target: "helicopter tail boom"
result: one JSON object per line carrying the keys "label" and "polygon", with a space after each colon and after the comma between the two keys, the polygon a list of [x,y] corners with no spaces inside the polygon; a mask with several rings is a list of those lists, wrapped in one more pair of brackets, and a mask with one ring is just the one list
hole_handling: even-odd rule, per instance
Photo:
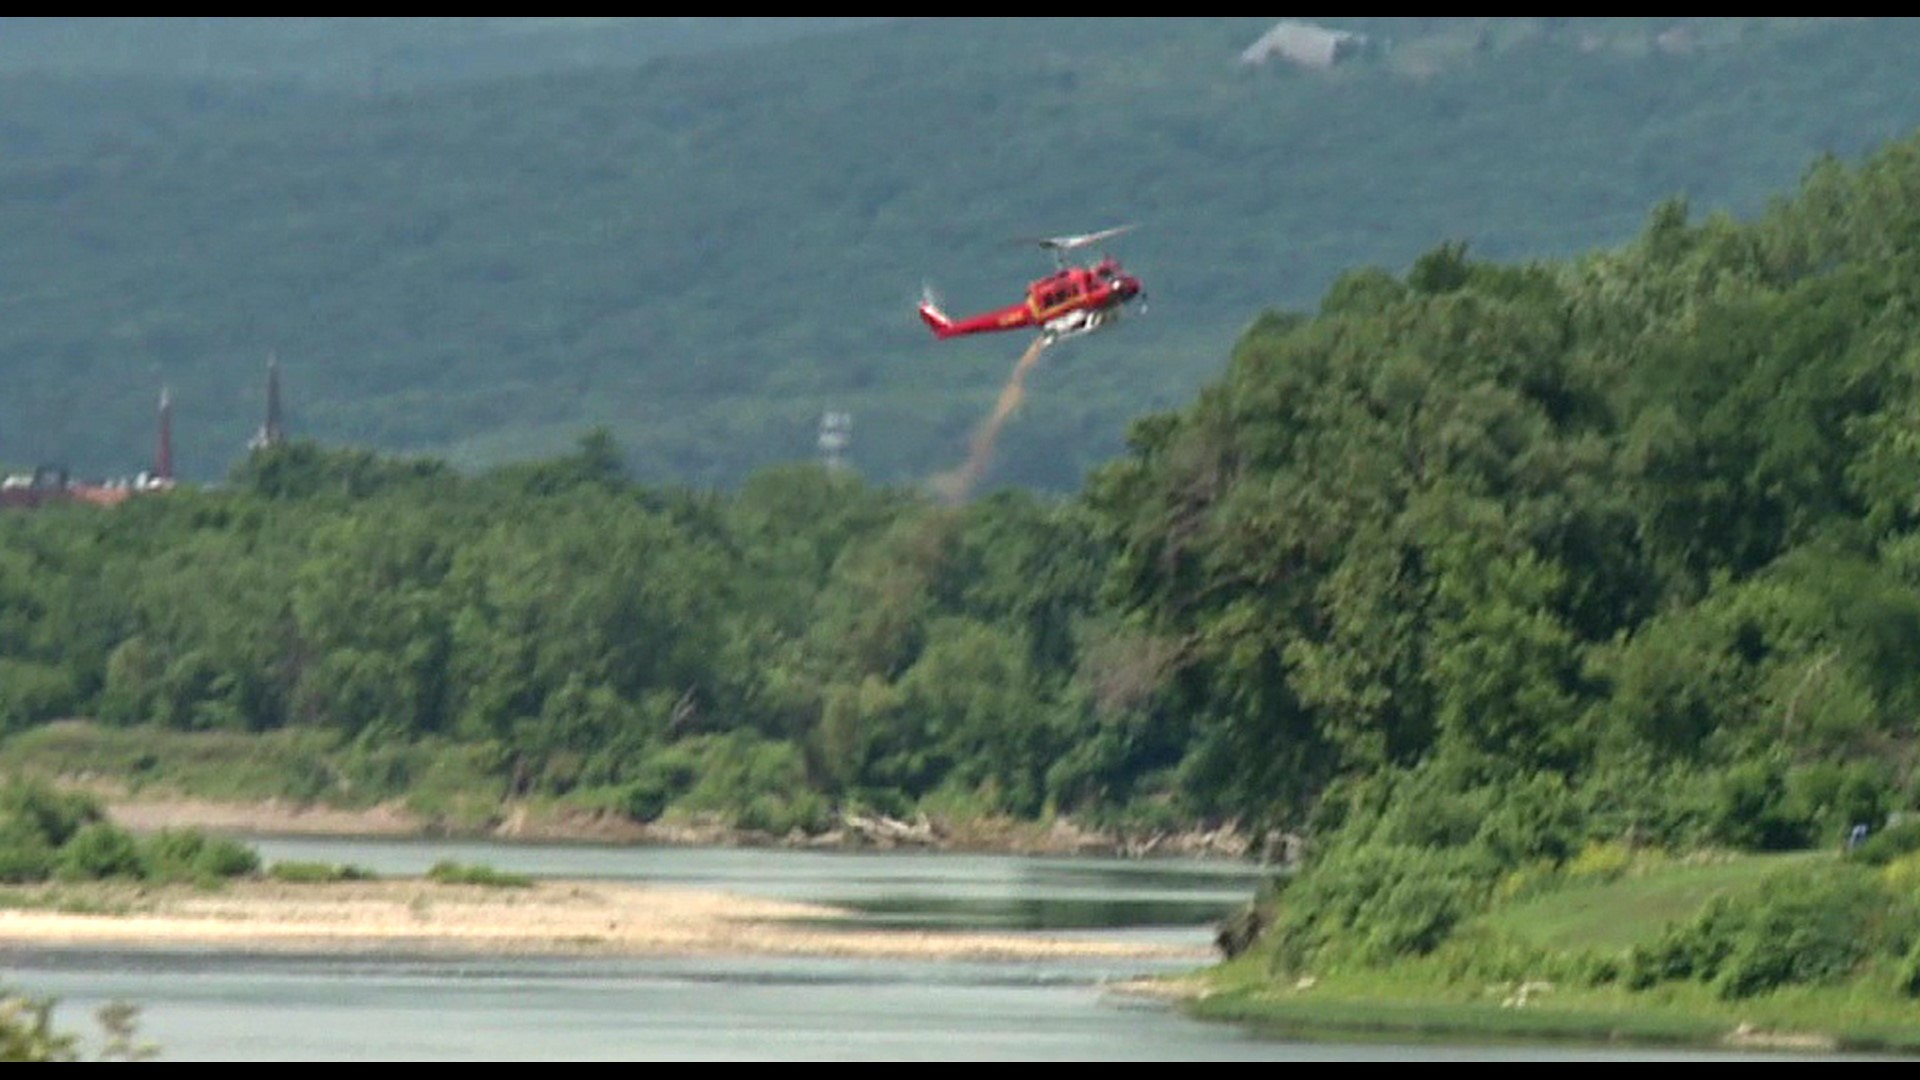
{"label": "helicopter tail boom", "polygon": [[921,300],[918,309],[921,319],[937,336],[943,338],[953,336],[955,325],[954,321],[943,312],[930,295]]}

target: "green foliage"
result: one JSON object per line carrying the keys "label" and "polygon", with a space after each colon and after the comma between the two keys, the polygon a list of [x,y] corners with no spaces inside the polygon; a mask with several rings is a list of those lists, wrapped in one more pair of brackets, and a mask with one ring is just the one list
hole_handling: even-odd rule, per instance
{"label": "green foliage", "polygon": [[0,735],[68,715],[76,703],[77,694],[68,672],[51,665],[0,657]]}
{"label": "green foliage", "polygon": [[1594,881],[1607,882],[1616,880],[1625,874],[1635,862],[1635,853],[1623,843],[1616,841],[1603,841],[1586,844],[1565,866],[1565,876],[1570,881]]}
{"label": "green foliage", "polygon": [[1811,839],[1812,823],[1802,808],[1794,806],[1789,798],[1785,766],[1777,759],[1760,759],[1737,764],[1721,775],[1716,788],[1715,814],[1712,824],[1716,837],[1727,844],[1743,849],[1767,851],[1788,850],[1803,846]]}
{"label": "green foliage", "polygon": [[[531,484],[523,468],[481,477],[182,496],[120,508],[89,561],[40,580],[115,605],[118,643],[67,651],[98,661],[75,669],[113,725],[40,725],[15,737],[13,754],[48,776],[91,770],[222,799],[280,797],[362,806],[393,798],[450,828],[484,820],[504,797],[615,791],[629,814],[648,819],[680,807],[782,833],[823,827],[834,795],[858,790],[903,812],[936,790],[966,791],[995,813],[1039,814],[1051,794],[1052,766],[1092,721],[1073,688],[1078,627],[1097,604],[1098,554],[1083,516],[1028,496],[1001,496],[955,511],[815,468],[788,468],[735,501],[631,485],[612,476],[614,448],[602,438],[550,471],[578,481]],[[0,529],[57,550],[65,525],[50,516],[7,515]],[[1124,798],[1128,764],[1119,761],[1119,782],[1090,801]],[[385,475],[355,458],[354,475]]]}
{"label": "green foliage", "polygon": [[78,1060],[78,1035],[57,1030],[53,1025],[52,1013],[56,1003],[50,999],[25,997],[0,991],[0,1062],[57,1062]]}
{"label": "green foliage", "polygon": [[1629,962],[1628,983],[1644,988],[1669,979],[1711,983],[1722,998],[1743,1000],[1787,986],[1832,984],[1854,976],[1868,959],[1877,955],[1906,956],[1920,931],[1920,912],[1910,896],[1895,897],[1875,875],[1855,866],[1823,864],[1772,876],[1748,891],[1716,900],[1690,922],[1677,925],[1655,946],[1635,950]]}
{"label": "green foliage", "polygon": [[206,885],[257,873],[260,868],[260,859],[256,851],[239,841],[224,837],[210,837],[197,830],[164,829],[140,841],[141,862],[146,880],[158,882],[185,881]]}
{"label": "green foliage", "polygon": [[96,826],[104,827],[104,813],[98,801],[77,793],[59,791],[46,784],[15,777],[0,788],[0,882],[19,884],[44,880],[53,875],[61,861],[63,848],[85,831]]}
{"label": "green foliage", "polygon": [[113,878],[144,879],[148,871],[148,866],[137,840],[125,830],[105,822],[97,822],[81,828],[59,851],[55,859],[55,874],[63,880],[101,880]]}
{"label": "green foliage", "polygon": [[1713,846],[1712,828],[1715,790],[1711,776],[1683,763],[1657,760],[1641,748],[1626,760],[1603,759],[1581,779],[1576,793],[1589,839],[1619,842],[1631,848],[1686,852]]}
{"label": "green foliage", "polygon": [[1897,991],[1909,998],[1920,998],[1920,940],[1916,940],[1899,965],[1895,978],[1895,986]]}
{"label": "green foliage", "polygon": [[692,789],[700,773],[700,759],[690,747],[670,747],[645,759],[639,767],[636,776],[623,787],[620,797],[621,805],[628,817],[638,821],[651,821],[659,818],[672,802]]}
{"label": "green foliage", "polygon": [[0,883],[30,883],[54,878],[85,881],[120,878],[157,882],[189,881],[205,885],[253,873],[258,869],[258,856],[251,848],[228,838],[211,838],[195,830],[162,830],[143,839],[108,821],[97,799],[81,793],[60,791],[44,783],[16,778],[0,791]]}
{"label": "green foliage", "polygon": [[1790,798],[1813,823],[1813,843],[1837,843],[1847,838],[1855,826],[1864,826],[1870,835],[1887,820],[1895,795],[1891,769],[1887,762],[1874,760],[1810,762],[1791,772],[1788,779]]}
{"label": "green foliage", "polygon": [[363,449],[328,449],[308,439],[261,448],[239,461],[228,480],[233,487],[269,499],[312,499],[324,496],[359,498],[396,490],[422,491],[435,482],[444,482],[452,474],[445,463],[429,459],[394,459]]}
{"label": "green foliage", "polygon": [[377,880],[377,875],[365,868],[349,864],[333,864],[294,860],[284,860],[275,862],[267,868],[267,875],[271,880],[292,884],[320,884]]}
{"label": "green foliage", "polygon": [[798,749],[788,744],[765,741],[744,733],[699,738],[689,748],[700,757],[698,776],[689,790],[674,805],[682,810],[722,814],[739,827],[782,836],[795,830],[816,831],[824,827],[829,817],[827,801],[809,786],[805,763]]}
{"label": "green foliage", "polygon": [[526,875],[503,872],[485,865],[463,864],[449,860],[441,860],[430,867],[425,876],[429,880],[441,884],[472,885],[493,888],[529,888],[533,883],[532,878]]}
{"label": "green foliage", "polygon": [[[54,1027],[53,1014],[58,1003],[55,999],[26,997],[0,989],[0,1062],[71,1062],[83,1060],[80,1035]],[[142,1061],[155,1057],[160,1049],[157,1045],[139,1040],[137,1031],[138,1007],[116,1000],[100,1006],[94,1013],[103,1033],[97,1060]]]}
{"label": "green foliage", "polygon": [[1460,923],[1482,910],[1498,866],[1480,853],[1463,849],[1437,849],[1404,845],[1368,844],[1338,849],[1319,861],[1281,896],[1277,918],[1266,939],[1272,963],[1287,972],[1308,972],[1352,962],[1374,965],[1430,954],[1444,943]]}
{"label": "green foliage", "polygon": [[16,819],[0,824],[0,883],[18,884],[42,881],[51,876],[54,870],[56,850],[40,833]]}
{"label": "green foliage", "polygon": [[1868,833],[1867,839],[1849,852],[1850,859],[1872,866],[1886,866],[1908,855],[1920,850],[1920,820],[1908,819]]}
{"label": "green foliage", "polygon": [[16,824],[53,849],[63,846],[86,828],[105,821],[105,812],[99,800],[81,792],[60,790],[40,781],[15,777],[0,788],[0,820]]}
{"label": "green foliage", "polygon": [[113,1001],[100,1006],[94,1014],[102,1030],[103,1039],[99,1055],[100,1060],[138,1061],[151,1060],[162,1051],[158,1044],[140,1040],[138,1034],[139,1007],[125,1001]]}

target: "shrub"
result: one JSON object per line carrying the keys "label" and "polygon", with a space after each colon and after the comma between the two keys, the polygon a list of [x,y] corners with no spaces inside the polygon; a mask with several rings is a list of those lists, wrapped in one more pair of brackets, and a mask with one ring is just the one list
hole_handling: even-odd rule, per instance
{"label": "shrub", "polygon": [[1631,989],[1644,990],[1664,981],[1706,981],[1718,973],[1731,949],[1731,934],[1725,927],[1735,916],[1733,905],[1723,897],[1710,902],[1692,922],[1669,927],[1659,941],[1650,946],[1637,946],[1630,951],[1625,972],[1626,983]]}
{"label": "shrub", "polygon": [[431,867],[425,876],[430,880],[444,884],[462,884],[492,887],[515,888],[530,887],[533,881],[529,876],[502,872],[484,865],[462,864],[450,861],[441,861]]}
{"label": "shrub", "polygon": [[162,830],[141,844],[143,860],[148,878],[159,881],[194,881],[209,883],[255,873],[259,868],[258,854],[240,842],[227,838],[210,838],[197,830]]}
{"label": "shrub", "polygon": [[78,1036],[55,1029],[51,1019],[55,1003],[51,999],[23,997],[0,988],[0,1062],[69,1062],[78,1060]]}
{"label": "shrub", "polygon": [[1844,763],[1820,761],[1793,770],[1788,777],[1789,794],[1796,816],[1814,823],[1819,835],[1836,839],[1846,837],[1855,825],[1876,826],[1885,819],[1893,796],[1893,783],[1878,761]]}
{"label": "shrub", "polygon": [[17,821],[0,821],[0,884],[22,884],[43,881],[53,874],[56,851],[36,829]]}
{"label": "shrub", "polygon": [[1716,787],[1712,819],[1714,837],[1742,850],[1781,851],[1806,846],[1811,836],[1814,824],[1803,807],[1792,805],[1784,766],[1779,761],[1757,760],[1736,764],[1723,773]]}
{"label": "shrub", "polygon": [[105,822],[97,822],[84,827],[59,849],[55,862],[58,876],[70,880],[100,880],[117,877],[140,879],[146,877],[146,867],[139,845],[129,832]]}
{"label": "shrub", "polygon": [[79,697],[74,674],[66,669],[36,662],[0,656],[0,733],[15,731],[70,713]]}
{"label": "shrub", "polygon": [[1558,863],[1570,857],[1581,844],[1582,814],[1562,779],[1549,773],[1538,773],[1496,789],[1478,823],[1474,841],[1503,863],[1516,864],[1543,860]]}
{"label": "shrub", "polygon": [[51,849],[63,846],[85,827],[106,820],[104,809],[97,799],[83,793],[58,791],[44,782],[13,779],[0,788],[0,828],[5,828],[10,821],[35,834]]}
{"label": "shrub", "polygon": [[1912,852],[1894,859],[1881,868],[1880,875],[1883,883],[1897,895],[1920,896],[1920,852]]}
{"label": "shrub", "polygon": [[827,821],[827,804],[809,785],[804,759],[793,744],[763,740],[744,732],[684,742],[682,746],[700,755],[697,779],[679,802],[686,809],[724,814],[741,827],[779,833],[820,828]]}
{"label": "shrub", "polygon": [[1731,1000],[1751,997],[1787,985],[1814,985],[1835,982],[1850,974],[1870,952],[1870,923],[1874,913],[1885,905],[1887,898],[1876,882],[1854,875],[1783,883],[1777,888],[1763,887],[1761,900],[1742,919],[1723,970],[1714,983],[1720,996]]}
{"label": "shrub", "polygon": [[1896,991],[1910,998],[1920,998],[1920,941],[1916,941],[1903,958],[1896,973]]}
{"label": "shrub", "polygon": [[737,816],[736,823],[741,828],[777,835],[784,835],[795,832],[814,833],[824,828],[831,817],[828,801],[816,792],[800,789],[784,795],[762,794],[754,797]]}
{"label": "shrub", "polygon": [[1634,950],[1628,965],[1628,985],[1640,990],[1669,979],[1709,983],[1726,1000],[1746,999],[1789,985],[1822,985],[1844,980],[1876,953],[1907,953],[1917,925],[1912,902],[1900,902],[1872,873],[1843,865],[1779,873],[1740,893],[1715,899],[1692,922],[1673,927],[1657,946]]}
{"label": "shrub", "polygon": [[1618,839],[1634,850],[1652,847],[1670,850],[1687,850],[1709,842],[1716,813],[1715,787],[1696,771],[1680,765],[1661,767],[1648,762],[1624,762],[1583,778],[1577,794],[1586,819],[1586,835],[1591,838]]}
{"label": "shrub", "polygon": [[679,747],[671,747],[646,758],[637,769],[635,777],[623,787],[620,796],[621,808],[630,819],[645,822],[659,818],[671,803],[691,789],[699,775],[699,763],[694,755]]}
{"label": "shrub", "polygon": [[1905,856],[1920,850],[1920,819],[1902,821],[1877,832],[1872,833],[1849,854],[1851,859],[1872,866],[1884,866]]}
{"label": "shrub", "polygon": [[272,864],[267,873],[272,880],[292,884],[320,884],[337,882],[374,880],[377,876],[371,871],[357,866],[304,861],[282,861]]}
{"label": "shrub", "polygon": [[1635,852],[1627,844],[1617,841],[1589,842],[1565,867],[1566,877],[1575,881],[1611,882],[1620,879],[1634,864]]}
{"label": "shrub", "polygon": [[1432,849],[1399,845],[1373,844],[1337,850],[1306,870],[1289,887],[1275,925],[1267,937],[1274,942],[1276,962],[1290,969],[1303,969],[1337,944],[1342,954],[1365,963],[1383,963],[1397,958],[1426,955],[1436,949],[1462,920],[1482,910],[1499,871],[1482,853],[1469,849]]}

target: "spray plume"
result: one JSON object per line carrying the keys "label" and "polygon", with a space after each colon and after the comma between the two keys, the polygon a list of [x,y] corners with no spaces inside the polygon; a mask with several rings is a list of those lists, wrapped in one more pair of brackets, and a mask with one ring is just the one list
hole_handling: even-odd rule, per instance
{"label": "spray plume", "polygon": [[968,460],[957,469],[934,478],[932,482],[935,491],[951,504],[959,504],[965,501],[990,464],[998,436],[1006,421],[1024,400],[1026,378],[1051,341],[1043,336],[1035,339],[1018,361],[1000,393],[993,411],[972,436]]}

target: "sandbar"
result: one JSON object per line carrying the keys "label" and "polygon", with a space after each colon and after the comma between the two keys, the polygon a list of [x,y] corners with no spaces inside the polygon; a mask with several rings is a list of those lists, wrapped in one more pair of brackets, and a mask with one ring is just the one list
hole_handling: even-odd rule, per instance
{"label": "sandbar", "polygon": [[423,879],[387,880],[299,884],[247,879],[210,890],[181,886],[42,887],[12,890],[14,905],[0,911],[0,949],[61,948],[270,950],[345,953],[429,951],[503,955],[773,955],[967,960],[1098,959],[1188,960],[1198,965],[1214,959],[1207,949],[1095,936],[873,928],[857,925],[847,911],[815,904],[634,883],[540,879],[525,887],[452,884]]}

